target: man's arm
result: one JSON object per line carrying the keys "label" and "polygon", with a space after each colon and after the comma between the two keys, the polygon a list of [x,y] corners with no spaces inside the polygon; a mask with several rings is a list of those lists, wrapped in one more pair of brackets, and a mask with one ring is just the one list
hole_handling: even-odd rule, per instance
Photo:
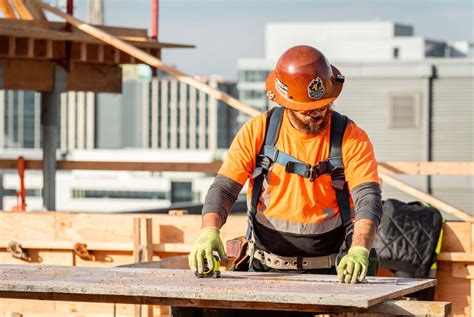
{"label": "man's arm", "polygon": [[369,263],[369,258],[370,250],[374,241],[376,234],[382,215],[382,205],[380,188],[378,183],[372,182],[368,182],[355,187],[351,192],[355,205],[355,212],[356,216],[352,240],[352,244],[347,255],[342,258],[337,269],[340,282],[353,283],[362,282],[366,276]]}
{"label": "man's arm", "polygon": [[355,246],[361,246],[370,250],[374,241],[376,234],[383,212],[380,186],[376,183],[370,182],[355,187],[351,192],[355,205],[355,221],[352,245]]}
{"label": "man's arm", "polygon": [[374,241],[376,234],[376,230],[377,226],[375,225],[374,221],[367,219],[360,219],[355,223],[352,241],[352,246],[361,246],[369,250],[370,250]]}
{"label": "man's arm", "polygon": [[202,212],[203,216],[202,221],[202,228],[212,226],[220,229],[224,224],[243,186],[237,182],[225,176],[218,174],[215,178],[207,193]]}
{"label": "man's arm", "polygon": [[202,228],[210,227],[214,227],[220,229],[223,225],[222,219],[218,212],[210,212],[202,216]]}
{"label": "man's arm", "polygon": [[205,270],[204,260],[206,259],[208,268],[213,270],[213,252],[217,251],[221,260],[226,264],[227,258],[222,241],[220,237],[220,229],[226,221],[231,209],[243,186],[229,178],[222,175],[217,175],[207,193],[203,209],[202,226],[198,239],[193,248],[188,258],[190,268],[194,271],[202,274]]}

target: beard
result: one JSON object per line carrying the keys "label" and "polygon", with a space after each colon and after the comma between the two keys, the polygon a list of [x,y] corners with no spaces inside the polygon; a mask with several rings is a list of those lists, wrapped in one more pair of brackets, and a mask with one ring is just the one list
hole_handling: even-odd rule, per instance
{"label": "beard", "polygon": [[288,113],[291,123],[299,130],[307,134],[317,135],[323,132],[327,126],[329,118],[331,112],[329,108],[324,114],[309,115],[305,115],[301,118],[294,113],[291,109]]}

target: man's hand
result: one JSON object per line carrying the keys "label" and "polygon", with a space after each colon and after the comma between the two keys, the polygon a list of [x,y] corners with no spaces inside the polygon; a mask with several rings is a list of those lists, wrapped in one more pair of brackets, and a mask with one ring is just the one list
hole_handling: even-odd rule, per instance
{"label": "man's hand", "polygon": [[337,270],[339,282],[344,283],[350,283],[354,284],[358,281],[361,282],[365,279],[367,272],[369,261],[369,251],[367,248],[360,246],[352,246],[349,250],[347,254],[343,257],[338,265]]}
{"label": "man's hand", "polygon": [[220,237],[220,232],[218,228],[214,227],[206,227],[200,230],[198,239],[189,255],[188,259],[189,265],[192,271],[200,274],[204,273],[204,258],[207,262],[208,269],[212,271],[214,269],[213,258],[213,251],[217,251],[220,259],[222,262],[227,263],[227,257],[225,253],[224,247]]}

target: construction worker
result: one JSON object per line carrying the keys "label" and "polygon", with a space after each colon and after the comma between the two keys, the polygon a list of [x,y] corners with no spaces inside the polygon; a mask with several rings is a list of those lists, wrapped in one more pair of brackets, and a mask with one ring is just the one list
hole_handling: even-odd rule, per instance
{"label": "construction worker", "polygon": [[308,46],[295,46],[284,52],[277,62],[276,69],[267,77],[266,90],[268,98],[278,106],[246,123],[235,137],[224,162],[208,192],[203,209],[202,227],[197,241],[189,257],[189,265],[193,271],[203,272],[206,260],[211,267],[213,252],[217,253],[223,262],[227,260],[219,230],[225,223],[232,206],[245,183],[249,180],[248,201],[249,208],[248,257],[250,271],[290,272],[337,274],[341,283],[355,283],[363,281],[367,273],[370,251],[382,213],[381,193],[374,150],[367,134],[356,123],[333,110],[334,102],[343,89],[344,77],[318,49]]}

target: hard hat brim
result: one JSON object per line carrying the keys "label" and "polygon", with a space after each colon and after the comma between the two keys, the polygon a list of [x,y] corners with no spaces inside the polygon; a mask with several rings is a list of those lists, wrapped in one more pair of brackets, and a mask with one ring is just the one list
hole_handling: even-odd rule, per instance
{"label": "hard hat brim", "polygon": [[[278,89],[275,88],[276,82],[276,72],[274,71],[268,75],[266,82],[266,90],[268,98],[279,105],[292,110],[310,110],[324,107],[328,105],[336,99],[340,94],[342,90],[343,84],[335,82],[333,84],[333,88],[329,95],[324,98],[317,100],[306,102],[300,102],[292,100],[281,94]],[[336,66],[331,65],[332,71],[335,78],[342,73],[335,67]]]}

